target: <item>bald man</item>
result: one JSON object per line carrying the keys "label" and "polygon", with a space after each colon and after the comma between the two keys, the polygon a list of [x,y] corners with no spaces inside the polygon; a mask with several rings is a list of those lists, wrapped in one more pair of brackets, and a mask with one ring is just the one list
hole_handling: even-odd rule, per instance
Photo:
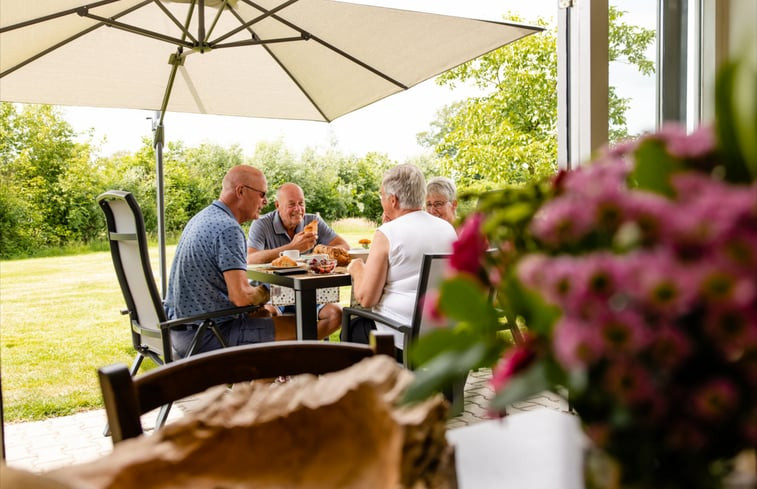
{"label": "bald man", "polygon": [[[231,168],[223,179],[220,198],[191,218],[185,227],[176,250],[169,278],[165,307],[169,320],[236,307],[265,304],[270,297],[265,286],[251,287],[246,275],[247,261],[244,232],[240,224],[259,218],[260,211],[267,202],[267,181],[261,170],[245,165]],[[296,338],[296,325],[293,317],[254,317],[247,314],[218,318],[217,324],[230,345],[235,345]],[[185,356],[197,325],[184,331],[171,330],[171,336],[174,347],[181,356]],[[206,331],[204,337],[199,339],[199,352],[222,348],[211,331]],[[318,337],[324,338],[339,328],[319,320]]]}
{"label": "bald man", "polygon": [[[247,261],[251,264],[271,262],[278,257],[280,252],[286,250],[297,250],[303,253],[310,251],[318,244],[349,250],[349,244],[326,224],[317,214],[307,214],[303,189],[294,183],[285,183],[277,190],[275,204],[276,209],[253,222],[249,230],[247,244]],[[329,303],[320,307],[318,312],[319,322],[326,321],[328,329],[341,327],[341,307],[335,303]],[[305,231],[304,226],[314,221],[317,222],[317,233]],[[289,306],[279,309],[280,312],[290,312],[293,308]]]}
{"label": "bald man", "polygon": [[[301,187],[293,183],[285,183],[277,190],[275,204],[276,209],[252,223],[249,230],[247,243],[248,263],[252,264],[261,263],[269,263],[278,257],[280,252],[286,250],[297,250],[303,253],[313,249],[317,243],[349,250],[349,244],[335,232],[318,216],[314,214],[307,214],[304,192]],[[303,227],[313,221],[317,221],[318,227],[318,233],[306,232]]]}

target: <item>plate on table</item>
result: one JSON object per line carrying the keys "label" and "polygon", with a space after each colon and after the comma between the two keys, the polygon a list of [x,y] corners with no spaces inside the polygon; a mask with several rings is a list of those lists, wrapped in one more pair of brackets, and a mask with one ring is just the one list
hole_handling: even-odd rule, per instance
{"label": "plate on table", "polygon": [[302,265],[297,265],[293,266],[289,265],[281,266],[269,265],[269,269],[270,268],[274,270],[281,270],[298,269],[302,269],[306,268]]}

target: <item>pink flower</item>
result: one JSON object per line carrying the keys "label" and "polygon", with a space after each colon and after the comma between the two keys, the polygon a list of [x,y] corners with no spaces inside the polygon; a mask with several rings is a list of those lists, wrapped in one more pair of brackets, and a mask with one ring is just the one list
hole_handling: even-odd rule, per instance
{"label": "pink flower", "polygon": [[541,207],[534,217],[531,223],[531,232],[546,244],[550,246],[555,247],[563,243],[577,243],[594,227],[593,214],[585,201],[580,201],[572,197],[568,198],[563,197],[548,203]]}
{"label": "pink flower", "polygon": [[702,126],[690,134],[687,134],[686,129],[680,125],[672,124],[665,124],[657,134],[647,136],[650,138],[658,139],[664,142],[669,154],[675,157],[692,159],[697,158],[702,158],[712,153],[715,148],[715,141],[714,132],[710,127]]}
{"label": "pink flower", "polygon": [[629,258],[629,265],[634,271],[628,275],[634,279],[626,285],[635,300],[645,307],[658,314],[668,317],[673,317],[683,313],[692,307],[697,296],[696,275],[689,267],[678,263],[675,257],[667,250],[658,250],[653,252],[636,254]]}
{"label": "pink flower", "polygon": [[605,351],[614,355],[623,354],[634,354],[642,350],[649,343],[651,336],[642,317],[636,311],[630,310],[624,310],[613,314],[608,314],[600,324],[602,338],[605,346]]}
{"label": "pink flower", "polygon": [[491,382],[492,388],[497,392],[507,385],[511,378],[529,367],[534,361],[536,357],[536,353],[533,347],[533,343],[528,337],[525,342],[510,349],[500,361],[493,371]]}
{"label": "pink flower", "polygon": [[560,364],[568,370],[581,370],[594,363],[602,355],[602,338],[597,330],[572,318],[562,318],[557,323],[554,330],[553,347],[556,357]]}
{"label": "pink flower", "polygon": [[688,358],[691,353],[693,348],[691,340],[680,329],[668,324],[660,327],[653,335],[648,348],[649,353],[655,365],[659,365],[662,369],[669,370],[674,369],[680,365]]}
{"label": "pink flower", "polygon": [[440,296],[437,290],[429,290],[421,300],[423,317],[432,325],[437,326],[443,326],[447,324],[447,319],[439,307],[439,300]]}
{"label": "pink flower", "polygon": [[691,406],[696,416],[707,421],[714,421],[723,419],[731,414],[736,407],[739,401],[739,395],[738,391],[734,385],[729,379],[723,378],[717,378],[707,382],[693,394]]}
{"label": "pink flower", "polygon": [[622,404],[647,404],[650,399],[654,397],[654,391],[649,372],[642,367],[637,363],[627,359],[610,363],[603,377],[603,385],[607,391],[617,399]]}
{"label": "pink flower", "polygon": [[484,236],[481,231],[481,225],[483,221],[483,215],[479,213],[474,213],[467,218],[463,226],[457,241],[453,245],[453,253],[450,259],[450,267],[455,270],[469,273],[476,276],[482,268],[482,255],[486,252],[488,245]]}
{"label": "pink flower", "polygon": [[517,275],[520,281],[529,288],[539,289],[545,285],[548,275],[552,274],[552,261],[546,255],[534,253],[526,256],[518,263],[516,270]]}
{"label": "pink flower", "polygon": [[753,307],[734,309],[725,309],[715,308],[709,311],[704,322],[704,330],[727,360],[736,361],[740,359],[746,354],[757,352],[757,310]]}

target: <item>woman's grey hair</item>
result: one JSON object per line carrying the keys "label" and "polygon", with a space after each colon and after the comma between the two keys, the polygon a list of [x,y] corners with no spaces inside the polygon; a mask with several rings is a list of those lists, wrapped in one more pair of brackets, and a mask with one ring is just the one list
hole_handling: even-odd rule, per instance
{"label": "woman's grey hair", "polygon": [[385,195],[395,195],[399,202],[400,209],[422,209],[424,204],[426,189],[425,178],[419,168],[411,164],[401,164],[392,168],[385,173],[382,182]]}
{"label": "woman's grey hair", "polygon": [[433,178],[428,182],[426,190],[428,194],[437,194],[442,196],[449,202],[456,200],[456,187],[453,181],[448,178],[439,176]]}

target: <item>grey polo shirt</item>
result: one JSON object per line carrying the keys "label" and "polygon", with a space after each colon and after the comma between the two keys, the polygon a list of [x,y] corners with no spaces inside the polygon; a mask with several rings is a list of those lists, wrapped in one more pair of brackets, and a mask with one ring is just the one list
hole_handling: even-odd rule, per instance
{"label": "grey polo shirt", "polygon": [[[272,249],[287,245],[292,241],[287,233],[277,209],[262,216],[258,219],[252,222],[249,230],[247,242],[247,247],[254,248],[258,250]],[[337,237],[337,233],[332,230],[320,217],[315,214],[305,214],[303,221],[296,227],[295,234],[301,232],[307,224],[314,220],[318,220],[318,237],[317,244],[322,244],[327,245]]]}
{"label": "grey polo shirt", "polygon": [[[183,231],[176,250],[169,277],[166,301],[166,311],[170,319],[200,314],[235,307],[228,297],[228,290],[222,273],[229,270],[247,270],[245,239],[244,232],[229,208],[220,201],[216,201],[195,215],[188,223]],[[219,323],[231,318],[218,319]]]}

